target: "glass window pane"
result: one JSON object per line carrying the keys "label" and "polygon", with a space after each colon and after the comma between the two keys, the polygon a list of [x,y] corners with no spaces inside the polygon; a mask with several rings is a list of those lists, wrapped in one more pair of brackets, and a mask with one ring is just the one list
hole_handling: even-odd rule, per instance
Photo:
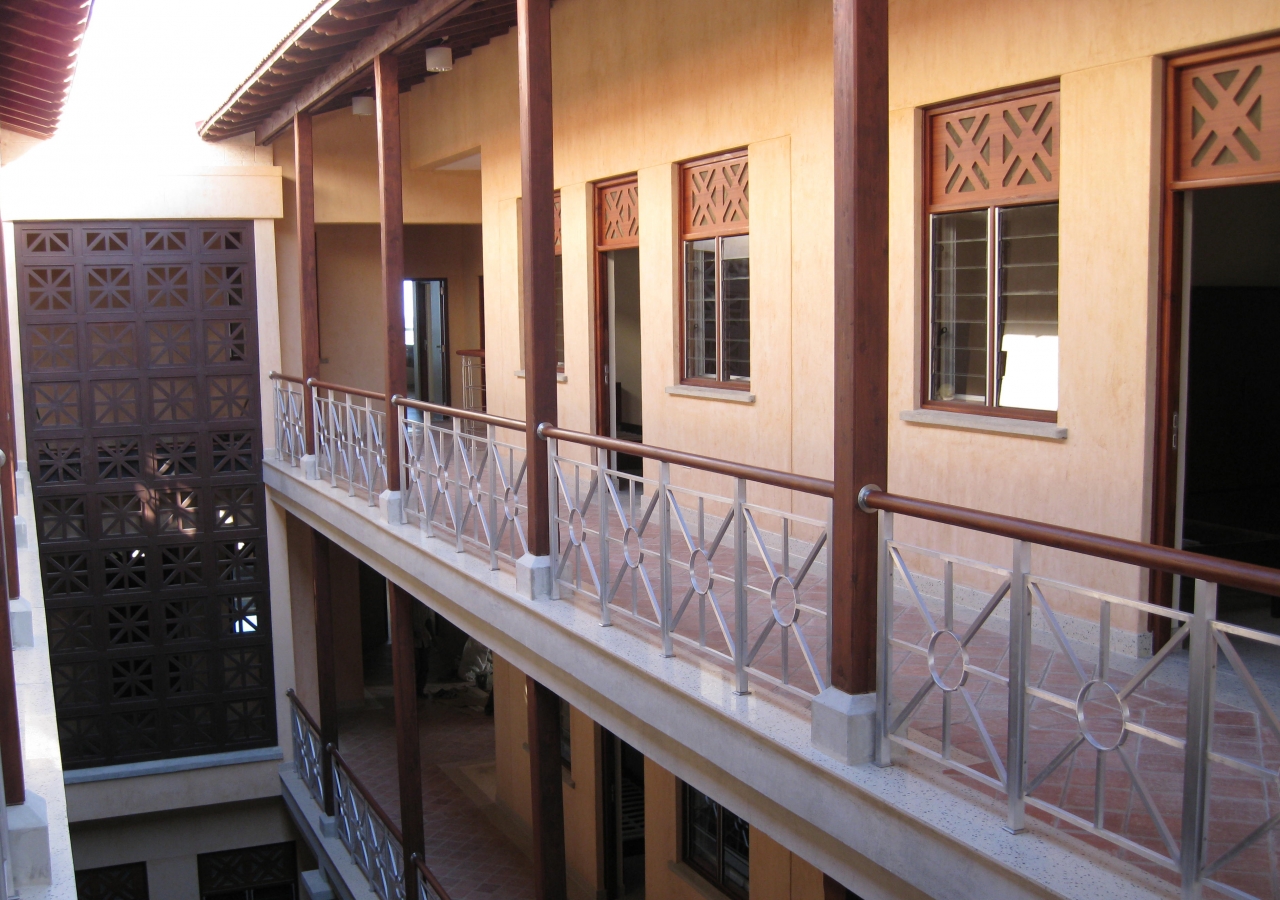
{"label": "glass window pane", "polygon": [[706,795],[685,785],[685,799],[686,861],[714,879],[718,879],[718,805]]}
{"label": "glass window pane", "polygon": [[416,315],[416,282],[412,280],[403,280],[402,293],[406,362],[406,392],[411,399],[421,399],[418,375]]}
{"label": "glass window pane", "polygon": [[716,268],[715,239],[686,242],[685,335],[686,378],[717,378],[716,353],[717,330],[715,290]]}
{"label": "glass window pane", "polygon": [[555,298],[555,325],[556,357],[559,368],[563,369],[565,358],[565,329],[563,301],[564,297],[563,282],[563,259],[562,255],[555,255],[554,260]]}
{"label": "glass window pane", "polygon": [[1058,203],[1003,209],[999,210],[999,300],[997,310],[997,406],[1056,411],[1058,397]]}
{"label": "glass window pane", "polygon": [[722,288],[724,359],[725,375],[730,380],[750,380],[749,236],[742,235],[722,238],[723,267],[722,272]]}
{"label": "glass window pane", "polygon": [[750,829],[748,823],[726,809],[723,813],[724,870],[723,879],[727,887],[740,889],[743,895],[749,895],[749,839]]}
{"label": "glass window pane", "polygon": [[931,308],[931,364],[930,399],[986,403],[987,339],[987,210],[933,216]]}

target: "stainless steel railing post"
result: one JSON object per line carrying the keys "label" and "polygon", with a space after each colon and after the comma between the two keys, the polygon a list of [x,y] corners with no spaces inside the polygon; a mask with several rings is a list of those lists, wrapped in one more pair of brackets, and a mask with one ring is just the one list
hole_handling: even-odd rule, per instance
{"label": "stainless steel railing post", "polygon": [[1030,698],[1026,690],[1032,631],[1032,608],[1028,586],[1030,547],[1025,541],[1015,541],[1010,581],[1010,636],[1008,702],[1007,771],[1008,820],[1005,829],[1014,835],[1025,831],[1025,780],[1027,756],[1028,718]]}
{"label": "stainless steel railing post", "polygon": [[1218,650],[1213,627],[1217,612],[1218,585],[1196,579],[1193,614],[1190,630],[1187,724],[1185,752],[1180,864],[1183,900],[1198,900],[1202,893],[1201,871],[1204,867],[1206,829],[1208,806],[1208,755],[1211,745]]}
{"label": "stainless steel railing post", "polygon": [[[891,751],[890,732],[892,708],[892,663],[890,639],[892,635],[894,586],[893,567],[889,545],[893,539],[894,513],[879,511],[879,553],[877,571],[879,606],[877,621],[877,737],[875,747],[875,764],[882,767],[891,765]],[[828,569],[828,583],[830,584],[830,569]]]}
{"label": "stainless steel railing post", "polygon": [[609,594],[609,537],[608,518],[609,510],[607,481],[609,477],[608,470],[608,451],[597,447],[596,452],[597,490],[597,503],[600,517],[599,528],[600,551],[599,556],[599,598],[601,618],[601,625],[610,625]]}
{"label": "stainless steel railing post", "polygon": [[736,478],[733,507],[734,559],[734,575],[733,584],[735,600],[735,619],[734,658],[736,682],[735,693],[740,695],[749,693],[747,670],[748,606],[747,575],[747,542],[746,505],[747,482],[745,478]]}

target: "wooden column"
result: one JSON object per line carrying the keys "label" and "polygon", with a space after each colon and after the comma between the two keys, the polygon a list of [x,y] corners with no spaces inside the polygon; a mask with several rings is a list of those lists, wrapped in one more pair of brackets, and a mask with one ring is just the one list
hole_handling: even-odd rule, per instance
{"label": "wooden column", "polygon": [[[293,119],[296,184],[295,201],[299,248],[299,278],[302,360],[302,376],[304,381],[319,377],[320,349],[314,193],[314,169],[312,121],[310,113],[297,113]],[[315,454],[314,413],[309,390],[304,390],[305,447],[308,455]]]}
{"label": "wooden column", "polygon": [[418,873],[411,857],[424,854],[424,834],[421,771],[414,644],[413,605],[419,601],[388,580],[391,623],[394,709],[396,730],[396,750],[406,886],[406,897],[417,898],[416,878]]}
{"label": "wooden column", "polygon": [[830,876],[824,873],[823,878],[823,900],[861,900],[854,893],[846,888]]}
{"label": "wooden column", "polygon": [[834,449],[832,654],[831,685],[852,695],[875,691],[877,583],[877,517],[859,510],[856,497],[862,487],[871,483],[887,489],[888,285],[888,103],[887,0],[834,0],[835,192],[834,251]]}
{"label": "wooden column", "polygon": [[530,676],[526,676],[526,693],[532,800],[531,807],[535,893],[537,900],[565,900],[567,893],[560,739],[560,708],[558,696]]}
{"label": "wooden column", "polygon": [[322,790],[324,811],[328,815],[334,815],[333,775],[331,759],[327,748],[331,745],[338,746],[339,736],[337,719],[338,713],[330,560],[330,543],[328,538],[312,529],[312,568],[315,624],[320,734],[322,750]]}
{"label": "wooden column", "polygon": [[0,447],[6,459],[0,471],[0,560],[3,570],[3,609],[0,618],[0,766],[2,766],[6,806],[25,803],[24,773],[19,726],[8,601],[19,596],[15,517],[16,511],[16,445],[5,252],[2,232],[0,232]]}
{"label": "wooden column", "polygon": [[[387,331],[387,362],[385,392],[389,402],[392,395],[406,395],[406,356],[404,339],[403,292],[404,266],[403,235],[403,210],[398,60],[392,53],[382,53],[374,61],[377,119],[382,281]],[[388,491],[400,490],[400,443],[397,439],[393,411],[388,407],[386,442]]]}
{"label": "wooden column", "polygon": [[554,257],[554,195],[550,21],[550,0],[517,0],[519,95],[522,181],[521,207],[524,311],[524,352],[528,522],[527,533],[529,553],[537,558],[550,555],[547,444],[535,434],[540,422],[557,422]]}

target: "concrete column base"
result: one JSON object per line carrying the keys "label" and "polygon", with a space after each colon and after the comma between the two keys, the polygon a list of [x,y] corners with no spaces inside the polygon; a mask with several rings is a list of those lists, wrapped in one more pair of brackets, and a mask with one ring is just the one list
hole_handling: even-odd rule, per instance
{"label": "concrete column base", "polygon": [[379,496],[379,505],[383,512],[387,522],[393,525],[403,524],[403,501],[401,491],[383,491]]}
{"label": "concrete column base", "polygon": [[841,762],[851,765],[863,764],[872,761],[876,731],[876,714],[877,698],[875,694],[850,695],[834,688],[826,688],[811,701],[811,740],[814,747],[823,753]]}
{"label": "concrete column base", "polygon": [[534,556],[530,554],[524,554],[516,562],[517,592],[522,596],[535,600],[551,600],[552,575],[551,560],[550,556]]}
{"label": "concrete column base", "polygon": [[9,611],[11,634],[11,644],[14,649],[23,648],[29,648],[34,646],[34,634],[32,620],[32,607],[29,601],[20,596],[10,599],[9,604]]}
{"label": "concrete column base", "polygon": [[24,804],[7,807],[7,815],[15,886],[34,885],[46,885],[51,883],[51,862],[47,808],[44,799],[27,789]]}
{"label": "concrete column base", "polygon": [[325,815],[321,813],[319,820],[321,834],[326,837],[337,837],[337,833],[336,817]]}
{"label": "concrete column base", "polygon": [[19,460],[15,469],[15,473],[16,491],[18,495],[25,495],[27,490],[29,475],[25,460]]}
{"label": "concrete column base", "polygon": [[303,475],[306,480],[318,480],[319,476],[318,469],[318,457],[314,454],[307,454],[300,457],[300,466],[303,472]]}
{"label": "concrete column base", "polygon": [[301,872],[302,889],[301,893],[303,900],[334,900],[336,894],[320,869]]}
{"label": "concrete column base", "polygon": [[19,549],[28,549],[29,545],[27,524],[25,518],[20,515],[14,516],[15,532],[15,541]]}

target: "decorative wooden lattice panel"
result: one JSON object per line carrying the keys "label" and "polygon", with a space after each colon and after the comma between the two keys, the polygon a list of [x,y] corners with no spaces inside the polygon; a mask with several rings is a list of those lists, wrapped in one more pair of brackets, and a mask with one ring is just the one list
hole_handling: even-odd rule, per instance
{"label": "decorative wooden lattice panel", "polygon": [[77,900],[149,900],[149,889],[145,862],[134,863],[86,870],[80,870],[75,873]]}
{"label": "decorative wooden lattice panel", "polygon": [[1057,199],[1058,193],[1059,149],[1059,94],[1056,90],[957,109],[943,110],[930,114],[930,209],[934,211]]}
{"label": "decorative wooden lattice panel", "polygon": [[742,234],[749,230],[749,175],[747,155],[743,152],[707,160],[683,165],[681,174],[682,198],[682,237],[687,240],[720,235]]}
{"label": "decorative wooden lattice panel", "polygon": [[617,181],[596,185],[596,237],[597,249],[604,251],[618,249],[639,247],[638,185],[636,179],[632,178],[624,181]]}
{"label": "decorative wooden lattice panel", "polygon": [[1176,77],[1177,142],[1174,181],[1193,182],[1213,179],[1268,176],[1280,176],[1280,48],[1271,51],[1188,66],[1179,70]]}
{"label": "decorative wooden lattice panel", "polygon": [[19,302],[30,470],[47,611],[53,683],[64,765],[68,769],[275,744],[275,732],[268,605],[251,225],[243,223],[81,223],[17,226]]}
{"label": "decorative wooden lattice panel", "polygon": [[275,844],[213,853],[200,854],[197,858],[199,888],[202,896],[293,883],[297,877],[296,853],[293,841]]}
{"label": "decorative wooden lattice panel", "polygon": [[553,212],[554,252],[557,256],[562,254],[562,205],[560,191],[555,191],[553,198]]}

